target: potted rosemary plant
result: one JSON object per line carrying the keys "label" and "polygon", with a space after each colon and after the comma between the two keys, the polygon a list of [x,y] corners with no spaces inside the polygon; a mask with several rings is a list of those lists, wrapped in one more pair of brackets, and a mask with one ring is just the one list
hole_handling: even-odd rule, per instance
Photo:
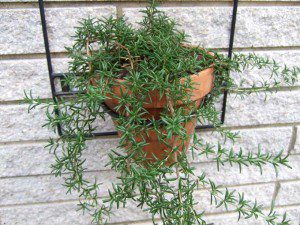
{"label": "potted rosemary plant", "polygon": [[[214,105],[225,89],[237,95],[246,95],[260,91],[271,91],[282,85],[293,85],[299,73],[299,68],[282,67],[272,60],[252,54],[236,54],[230,59],[219,53],[188,44],[186,34],[176,29],[176,22],[157,9],[153,3],[143,11],[144,17],[138,29],[126,23],[125,18],[87,19],[82,21],[76,31],[75,44],[67,49],[71,62],[64,80],[65,84],[77,93],[70,97],[56,99],[60,103],[33,98],[31,94],[26,94],[26,100],[30,105],[30,109],[40,106],[46,108],[47,125],[55,131],[58,123],[62,125],[63,135],[57,138],[51,138],[47,146],[54,155],[56,162],[52,167],[55,175],[64,175],[68,192],[77,192],[80,197],[80,208],[90,213],[95,223],[107,223],[113,208],[125,207],[129,200],[135,202],[139,208],[148,211],[154,221],[159,218],[164,224],[206,224],[202,212],[197,210],[197,200],[192,194],[199,189],[210,191],[211,203],[201,203],[227,207],[231,206],[242,218],[261,217],[269,224],[289,224],[287,217],[278,215],[272,208],[268,214],[262,210],[262,206],[255,202],[248,201],[244,194],[233,192],[219,186],[207,177],[204,172],[199,174],[189,162],[187,157],[190,153],[209,156],[220,165],[227,164],[237,164],[241,167],[251,165],[261,168],[267,164],[273,165],[276,170],[280,166],[289,167],[287,156],[282,153],[275,155],[260,152],[254,153],[235,152],[224,147],[214,148],[196,135],[194,129],[196,123],[209,123],[214,125],[214,130],[226,138],[233,140],[238,138],[237,134],[223,127],[219,119],[219,112]],[[101,185],[97,182],[88,182],[85,176],[85,159],[81,156],[87,146],[86,141],[92,138],[97,126],[98,118],[105,118],[107,114],[113,115],[116,129],[119,134],[119,144],[116,150],[108,151],[109,159],[107,167],[116,171],[119,175],[106,196],[98,196]],[[248,88],[242,88],[230,72],[242,72],[245,68],[266,68],[270,73],[269,82],[254,84]],[[54,112],[59,108],[60,114]],[[194,141],[189,147],[190,139]]]}

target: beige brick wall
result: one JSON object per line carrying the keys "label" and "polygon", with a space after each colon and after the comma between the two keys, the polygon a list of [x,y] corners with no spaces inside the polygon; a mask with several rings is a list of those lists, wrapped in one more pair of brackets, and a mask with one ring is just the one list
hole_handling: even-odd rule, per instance
{"label": "beige brick wall", "polygon": [[[61,184],[63,179],[52,176],[49,166],[53,159],[43,147],[46,143],[47,138],[55,135],[40,126],[45,118],[42,111],[37,111],[27,114],[27,105],[20,103],[24,89],[32,89],[35,95],[46,99],[51,96],[37,1],[33,0],[0,0],[0,139],[0,225],[86,225],[90,223],[89,218],[76,211],[77,198],[76,194],[67,196]],[[226,119],[226,126],[241,133],[242,138],[237,145],[254,152],[259,142],[268,152],[277,153],[282,149],[291,154],[290,160],[294,170],[282,169],[277,178],[272,167],[265,167],[263,176],[256,168],[244,168],[240,175],[237,168],[225,167],[218,173],[214,163],[203,158],[196,159],[193,163],[199,172],[204,171],[216,182],[225,186],[247,192],[250,199],[256,199],[265,205],[267,211],[273,199],[280,212],[287,211],[293,225],[299,225],[300,219],[300,84],[290,90],[286,86],[282,88],[265,103],[263,94],[254,95],[242,101],[229,95]],[[239,3],[235,46],[238,51],[246,52],[254,50],[257,54],[267,55],[291,66],[300,64],[300,1],[244,0]],[[132,24],[140,19],[138,11],[146,3],[135,1],[53,1],[48,0],[45,5],[49,29],[50,46],[53,53],[54,72],[64,72],[68,66],[64,46],[71,44],[70,36],[79,17],[119,15],[123,12]],[[191,42],[200,42],[206,47],[217,48],[223,51],[228,47],[231,7],[231,2],[226,0],[212,1],[174,1],[165,2],[162,7],[168,14],[178,19],[181,25],[191,37]],[[107,161],[107,150],[117,145],[118,139],[106,137],[90,141],[86,156],[90,177],[98,177],[108,187],[115,174],[104,167]],[[237,222],[236,214],[212,207],[208,203],[208,194],[200,190],[196,195],[199,200],[199,209],[206,209],[208,221],[219,225],[240,224],[265,224],[261,221],[250,220]],[[117,212],[111,223],[124,224],[150,224],[148,215],[138,209],[130,202],[128,208]],[[209,131],[203,131],[198,134],[215,144],[218,137]],[[245,72],[249,81],[257,79],[258,75],[263,75],[263,71]],[[101,123],[101,129],[113,130],[112,122]],[[105,188],[100,192],[105,195]]]}

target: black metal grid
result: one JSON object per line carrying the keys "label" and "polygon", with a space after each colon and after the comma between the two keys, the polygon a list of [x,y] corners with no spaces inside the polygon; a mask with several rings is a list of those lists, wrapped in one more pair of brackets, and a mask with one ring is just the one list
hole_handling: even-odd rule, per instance
{"label": "black metal grid", "polygon": [[[54,73],[53,71],[49,41],[48,36],[46,18],[45,13],[44,0],[39,0],[39,8],[41,20],[43,34],[45,50],[47,62],[49,77],[52,95],[52,98],[55,103],[58,103],[57,97],[68,96],[74,95],[77,92],[71,91],[57,91],[55,85],[55,79],[60,79],[60,80],[64,77],[64,73]],[[237,15],[238,3],[239,0],[233,0],[233,6],[231,23],[230,36],[228,51],[228,57],[230,58],[232,57],[235,29]],[[225,120],[226,108],[227,98],[228,92],[224,90],[222,105],[221,121],[223,125]],[[97,132],[93,133],[93,136],[106,136],[117,135],[117,131],[104,131],[102,132]],[[213,128],[215,127],[212,125],[199,125],[195,129],[197,130]],[[60,136],[63,134],[63,130],[61,124],[58,123],[57,128],[58,133]],[[108,109],[108,113],[112,116],[116,116],[117,114]],[[55,113],[58,117],[60,114],[60,110],[56,108]]]}

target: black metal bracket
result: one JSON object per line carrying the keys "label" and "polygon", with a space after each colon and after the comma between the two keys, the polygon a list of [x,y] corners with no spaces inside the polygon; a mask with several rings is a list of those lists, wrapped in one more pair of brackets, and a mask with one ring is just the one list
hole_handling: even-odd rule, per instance
{"label": "black metal bracket", "polygon": [[[55,79],[59,79],[62,80],[64,76],[64,73],[54,73],[53,70],[49,42],[45,12],[44,2],[43,0],[39,0],[39,8],[41,20],[43,34],[45,50],[47,62],[49,77],[52,95],[52,98],[55,103],[58,103],[57,97],[68,96],[76,94],[76,92],[72,91],[57,91],[55,85]],[[238,3],[239,0],[233,0],[233,7],[231,23],[230,36],[228,51],[228,57],[230,58],[232,57],[235,29],[237,15]],[[227,98],[228,92],[224,91],[222,107],[221,119],[222,125],[225,120],[226,108]],[[97,132],[93,133],[93,136],[106,136],[117,135],[117,131],[105,131],[103,132]],[[213,128],[215,127],[212,125],[199,125],[195,127],[197,130]],[[63,130],[61,124],[58,124],[57,127],[58,134],[61,136],[63,134]],[[60,114],[59,109],[55,109],[55,113],[58,117]],[[113,117],[114,113],[107,110]]]}

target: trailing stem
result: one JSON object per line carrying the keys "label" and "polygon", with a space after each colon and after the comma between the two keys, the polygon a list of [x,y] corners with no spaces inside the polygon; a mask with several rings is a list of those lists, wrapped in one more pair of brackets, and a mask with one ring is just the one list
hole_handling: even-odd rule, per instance
{"label": "trailing stem", "polygon": [[[240,136],[223,126],[219,118],[220,112],[215,108],[216,103],[225,90],[243,97],[255,93],[270,93],[282,86],[292,86],[298,79],[300,68],[277,64],[274,60],[254,54],[243,54],[237,53],[230,59],[225,55],[196,46],[189,45],[185,33],[177,29],[177,22],[157,9],[153,1],[151,5],[142,11],[144,15],[139,27],[135,29],[125,21],[124,17],[116,18],[88,19],[81,21],[75,33],[75,44],[67,49],[70,60],[68,73],[64,79],[66,85],[79,92],[71,98],[58,98],[58,103],[34,97],[31,92],[24,95],[30,110],[41,106],[46,112],[46,126],[53,130],[61,123],[63,135],[56,139],[50,139],[47,147],[54,156],[55,162],[52,166],[53,174],[64,177],[64,185],[69,193],[77,193],[80,199],[79,208],[91,214],[96,224],[107,224],[114,208],[127,207],[129,201],[150,214],[154,223],[158,216],[165,225],[179,225],[206,224],[194,193],[205,190],[211,194],[211,204],[237,212],[239,218],[262,218],[268,224],[288,225],[289,221],[285,214],[281,216],[275,212],[273,206],[268,214],[264,213],[264,207],[257,202],[248,201],[243,194],[221,187],[206,177],[203,171],[195,168],[188,162],[189,155],[205,155],[210,160],[216,162],[218,171],[227,165],[232,166],[237,165],[241,173],[243,167],[256,166],[263,172],[263,166],[272,165],[277,174],[281,166],[290,168],[287,155],[282,151],[276,155],[260,150],[255,153],[244,150],[236,151],[233,146],[226,148],[218,143],[206,143],[194,134],[194,142],[190,149],[185,149],[185,143],[191,138],[183,125],[197,118],[199,123],[212,124],[215,132],[219,134],[221,138],[235,143]],[[111,149],[101,149],[106,147],[100,145],[101,151],[106,150],[109,161],[106,166],[115,171],[117,175],[106,195],[100,196],[99,189],[106,187],[100,182],[89,177],[85,156],[89,142],[96,130],[103,128],[99,120],[108,119],[108,110],[102,106],[112,99],[118,104],[110,109],[119,115],[115,120],[116,128],[120,135],[118,147]],[[215,70],[213,89],[198,108],[192,100],[191,92],[194,88],[191,76],[211,67]],[[154,155],[151,162],[144,150],[149,144],[148,140],[151,133],[155,133],[157,140],[167,146],[166,150],[171,148],[168,153],[159,159]],[[154,119],[146,106],[154,102],[150,94],[154,92],[162,99],[166,98],[166,103],[161,110],[159,118]],[[251,83],[237,77],[238,74],[251,69],[263,70],[261,81]],[[201,202],[201,206],[210,203]],[[102,181],[100,172],[98,180]],[[60,113],[54,113],[59,109]],[[185,108],[181,105],[190,106]]]}

